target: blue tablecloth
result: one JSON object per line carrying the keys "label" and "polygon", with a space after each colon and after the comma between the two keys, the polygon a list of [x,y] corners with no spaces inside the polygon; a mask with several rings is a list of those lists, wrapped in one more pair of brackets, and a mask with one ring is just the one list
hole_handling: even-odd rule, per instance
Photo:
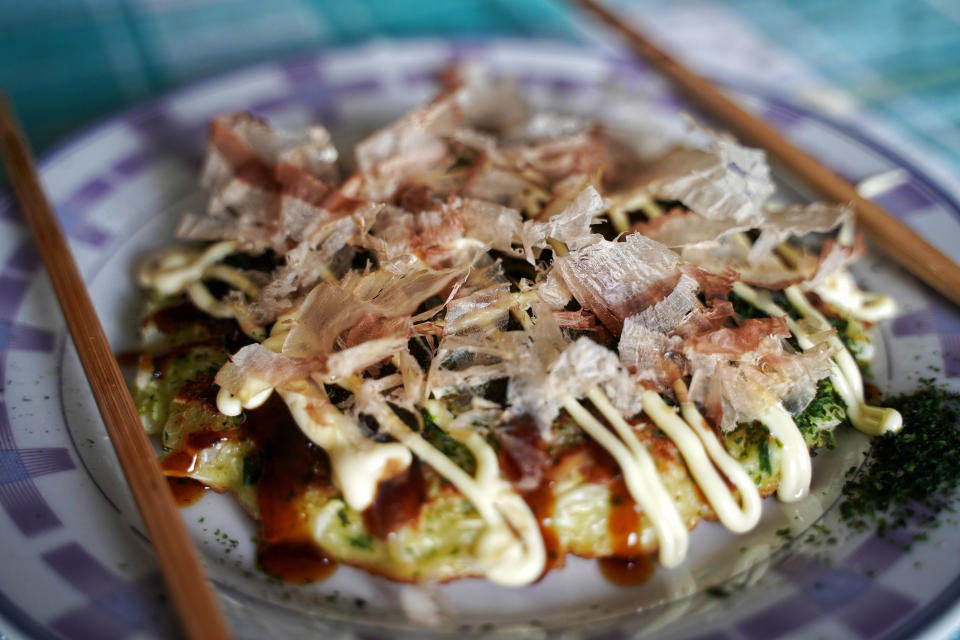
{"label": "blue tablecloth", "polygon": [[[591,37],[582,26],[590,22],[572,5],[556,0],[458,0],[454,2],[371,0],[237,0],[218,2],[207,0],[0,0],[0,86],[11,96],[37,149],[41,151],[70,133],[117,110],[203,76],[260,60],[292,56],[317,48],[380,37],[407,38],[427,36],[533,36],[580,40]],[[681,53],[697,42],[671,40],[672,26],[658,19],[666,11],[692,21],[718,8],[755,31],[771,47],[805,65],[839,90],[837,94],[880,113],[960,169],[960,3],[955,0],[720,0],[646,0],[638,2],[612,0],[612,7],[645,21],[648,30]],[[593,32],[594,39],[605,38],[599,29]]]}

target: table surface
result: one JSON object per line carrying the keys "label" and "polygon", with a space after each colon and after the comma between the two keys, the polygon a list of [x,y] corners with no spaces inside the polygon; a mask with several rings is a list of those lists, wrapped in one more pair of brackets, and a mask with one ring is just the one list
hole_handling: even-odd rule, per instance
{"label": "table surface", "polygon": [[[69,3],[58,0],[0,0],[0,84],[19,110],[33,144],[41,153],[69,134],[124,107],[163,93],[191,80],[261,60],[288,57],[323,47],[383,38],[514,36],[603,41],[612,40],[571,5],[560,0],[461,0],[444,3],[431,0],[357,0],[348,3],[335,0],[81,0]],[[744,39],[752,41],[749,53],[788,59],[786,65],[754,76],[753,81],[834,107],[864,108],[882,116],[960,170],[960,3],[955,0],[647,0],[608,0],[611,6],[643,23],[649,32],[702,70],[726,72]],[[695,55],[716,32],[717,21],[734,25],[737,36],[709,49],[710,56]],[[802,78],[817,78],[815,86],[795,81],[797,68],[803,68]]]}

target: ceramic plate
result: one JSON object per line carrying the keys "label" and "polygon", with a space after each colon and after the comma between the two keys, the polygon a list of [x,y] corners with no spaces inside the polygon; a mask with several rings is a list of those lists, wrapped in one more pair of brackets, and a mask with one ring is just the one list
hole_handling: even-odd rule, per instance
{"label": "ceramic plate", "polygon": [[[836,503],[844,471],[860,462],[866,438],[847,432],[837,450],[816,457],[812,497],[793,506],[767,499],[764,520],[755,532],[737,538],[715,524],[701,524],[692,535],[690,559],[679,569],[659,571],[642,587],[621,588],[603,581],[594,562],[576,559],[535,585],[517,591],[470,579],[439,587],[412,589],[345,568],[323,583],[300,588],[274,582],[254,569],[254,527],[229,497],[210,495],[182,512],[203,555],[237,635],[244,638],[383,637],[497,633],[512,637],[625,637],[665,635],[716,640],[787,637],[888,638],[945,633],[957,625],[951,610],[960,593],[960,525],[945,521],[926,543],[903,549],[912,531],[899,532],[892,542],[869,533],[851,534],[838,523]],[[323,122],[345,149],[363,133],[425,100],[433,93],[436,70],[468,59],[520,80],[534,102],[562,112],[588,114],[613,126],[680,134],[679,103],[654,74],[613,55],[550,42],[492,41],[473,43],[420,41],[335,50],[287,63],[262,65],[201,83],[102,124],[49,155],[42,164],[43,177],[116,352],[134,348],[140,295],[131,281],[131,265],[145,249],[169,244],[179,212],[199,197],[196,182],[208,119],[224,111],[248,109],[284,126]],[[146,541],[33,245],[9,196],[0,196],[0,510],[0,608],[10,632],[38,638],[168,637],[177,634]],[[730,92],[832,168],[855,182],[867,179],[881,203],[950,252],[960,247],[960,211],[954,186],[932,178],[910,148],[881,141],[875,131],[842,124],[751,89],[728,85]],[[918,378],[933,376],[960,388],[960,315],[881,256],[871,255],[857,267],[857,277],[867,286],[894,295],[902,308],[897,319],[878,327],[874,383],[885,391],[910,390]],[[437,623],[427,631],[409,621],[404,612],[414,609]],[[784,185],[787,200],[803,196]]]}

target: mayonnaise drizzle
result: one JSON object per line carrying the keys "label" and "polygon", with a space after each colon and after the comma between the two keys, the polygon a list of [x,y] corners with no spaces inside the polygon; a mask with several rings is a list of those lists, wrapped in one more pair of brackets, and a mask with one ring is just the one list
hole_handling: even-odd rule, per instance
{"label": "mayonnaise drizzle", "polygon": [[[361,511],[373,504],[379,482],[400,473],[409,466],[412,456],[407,447],[398,443],[377,443],[365,437],[354,420],[342,414],[313,383],[306,380],[296,380],[284,384],[276,390],[287,406],[300,429],[310,440],[325,450],[330,460],[334,483],[340,489],[346,503],[354,510]],[[217,409],[226,415],[239,415],[243,409],[253,409],[263,404],[275,389],[253,378],[246,380],[237,397],[221,387],[217,396]],[[278,351],[291,327],[295,312],[290,312],[279,318],[275,324],[271,336],[261,345]]]}
{"label": "mayonnaise drizzle", "polygon": [[217,300],[200,281],[189,284],[185,290],[192,303],[210,316],[223,319],[236,317],[236,310],[230,305]]}
{"label": "mayonnaise drizzle", "polygon": [[363,511],[374,502],[379,482],[393,476],[407,468],[413,459],[409,449],[401,443],[377,443],[363,436],[354,420],[344,415],[323,396],[309,393],[309,383],[302,380],[289,383],[277,389],[278,395],[283,399],[301,430],[309,439],[326,451],[330,460],[334,482],[340,490],[347,505],[357,511]]}
{"label": "mayonnaise drizzle", "polygon": [[[757,525],[761,515],[761,499],[756,486],[741,465],[734,460],[722,446],[715,434],[708,430],[702,416],[690,400],[682,401],[683,420],[656,393],[649,390],[643,392],[642,399],[644,411],[660,429],[664,431],[678,447],[691,473],[720,520],[731,531],[742,534]],[[730,490],[717,472],[718,467],[740,491],[742,506],[737,504]]]}
{"label": "mayonnaise drizzle", "polygon": [[812,466],[808,447],[790,414],[780,402],[770,402],[759,417],[760,421],[779,442],[781,446],[780,467],[780,479],[778,487],[778,498],[784,502],[795,502],[801,500],[808,494],[812,476]]}
{"label": "mayonnaise drizzle", "polygon": [[[474,455],[477,465],[477,475],[470,476],[441,452],[404,424],[378,393],[369,398],[365,408],[374,417],[385,432],[395,438],[454,485],[476,508],[487,525],[476,544],[476,551],[479,558],[487,564],[486,575],[491,581],[507,586],[520,586],[528,584],[539,578],[546,565],[546,550],[536,519],[529,507],[500,476],[496,453],[476,432],[466,435],[460,430],[456,431]],[[354,393],[361,392],[355,386]]]}
{"label": "mayonnaise drizzle", "polygon": [[216,403],[218,411],[227,416],[237,416],[241,414],[244,409],[248,410],[257,408],[266,402],[272,394],[274,388],[269,386],[266,388],[248,395],[242,394],[239,398],[222,387],[218,392],[216,399]]}
{"label": "mayonnaise drizzle", "polygon": [[213,264],[206,268],[203,273],[203,278],[208,279],[217,279],[244,293],[247,297],[252,299],[258,297],[261,288],[239,269],[223,264]]}
{"label": "mayonnaise drizzle", "polygon": [[617,233],[622,233],[630,229],[630,221],[628,212],[639,209],[645,212],[650,220],[663,215],[663,211],[644,188],[634,190],[615,194],[609,198],[610,204],[606,213]]}
{"label": "mayonnaise drizzle", "polygon": [[[834,359],[842,374],[848,381],[855,394],[862,400],[863,396],[863,384],[859,369],[853,357],[839,338],[835,333],[831,333],[826,340],[835,351]],[[815,327],[821,331],[829,331],[831,326],[824,316],[811,305],[805,295],[795,286],[790,286],[784,290],[786,297],[794,307],[804,318],[813,322]],[[806,339],[808,343],[813,341]]]}
{"label": "mayonnaise drizzle", "polygon": [[164,295],[172,295],[183,291],[192,283],[201,280],[207,268],[234,252],[237,246],[236,241],[223,241],[211,245],[201,252],[184,248],[172,249],[155,255],[141,265],[138,271],[138,282],[142,287],[151,288]]}
{"label": "mayonnaise drizzle", "polygon": [[[439,427],[451,426],[451,435],[469,448],[476,460],[476,474],[472,477],[400,420],[381,395],[377,380],[364,380],[357,376],[337,380],[338,384],[355,394],[363,394],[364,410],[375,418],[383,431],[399,441],[395,443],[376,443],[364,437],[353,419],[344,415],[323,396],[312,392],[311,382],[300,380],[286,383],[276,389],[304,434],[328,453],[335,481],[349,507],[360,511],[372,504],[380,481],[405,469],[415,455],[453,484],[476,508],[487,525],[476,543],[476,554],[486,565],[486,575],[491,581],[507,586],[523,586],[541,577],[546,565],[546,550],[537,520],[527,504],[500,475],[496,453],[475,429],[462,427],[439,403],[428,404]],[[262,345],[279,351],[296,315],[293,311],[278,319],[269,338]],[[246,404],[221,389],[217,399],[221,412],[238,411],[238,403],[246,408],[258,400],[266,401],[270,387],[261,400],[259,395],[251,397]]]}
{"label": "mayonnaise drizzle", "polygon": [[173,295],[184,291],[194,305],[212,317],[223,318],[236,318],[245,334],[252,335],[262,332],[261,328],[253,325],[239,314],[236,306],[216,299],[202,282],[203,278],[219,280],[242,292],[249,298],[257,298],[261,289],[240,270],[218,263],[236,250],[237,243],[233,241],[223,241],[211,245],[202,251],[186,248],[169,249],[154,255],[139,266],[137,277],[140,285],[154,290],[163,295]]}
{"label": "mayonnaise drizzle", "polygon": [[[341,491],[347,504],[354,510],[361,511],[370,506],[375,498],[378,483],[406,469],[412,460],[407,448],[396,443],[377,443],[365,438],[354,421],[340,413],[326,398],[310,391],[308,381],[300,380],[288,383],[277,390],[300,429],[310,440],[325,450],[330,460],[334,483]],[[217,396],[217,407],[222,414],[232,416],[239,415],[243,409],[252,409],[261,406],[275,389],[271,386],[253,396],[245,402],[221,388]]]}
{"label": "mayonnaise drizzle", "polygon": [[567,395],[562,404],[574,420],[600,445],[607,450],[621,468],[626,485],[631,495],[644,511],[656,532],[659,543],[659,560],[662,565],[669,568],[679,565],[685,558],[689,541],[688,531],[675,505],[660,478],[652,457],[639,441],[630,427],[599,388],[592,388],[587,394],[623,441],[616,437],[572,396]]}
{"label": "mayonnaise drizzle", "polygon": [[[840,385],[837,389],[850,411],[850,418],[855,427],[869,435],[881,435],[885,433],[899,431],[903,424],[901,415],[894,409],[868,406],[864,401],[864,388],[861,373],[855,359],[836,334],[831,334],[829,338],[830,343],[837,351],[834,359],[838,366],[842,377],[846,379],[848,386]],[[794,285],[785,290],[788,299],[805,318],[813,322],[822,330],[831,329],[827,319],[811,305],[805,295]]]}
{"label": "mayonnaise drizzle", "polygon": [[[899,430],[903,425],[901,415],[894,409],[875,407],[865,404],[862,377],[853,357],[836,335],[830,335],[829,342],[836,350],[833,369],[830,379],[847,408],[848,416],[855,428],[869,435],[878,435]],[[778,305],[774,303],[769,294],[759,291],[737,281],[732,288],[737,295],[769,315],[783,318],[802,349],[807,350],[815,345],[810,335]],[[829,323],[809,302],[804,294],[794,285],[785,290],[788,299],[804,318],[814,323],[817,328],[824,331],[832,329]]]}
{"label": "mayonnaise drizzle", "polygon": [[851,273],[844,269],[839,269],[825,278],[824,282],[812,289],[823,300],[845,311],[858,320],[874,323],[891,318],[896,314],[897,305],[893,298],[887,295],[864,291],[858,287]]}

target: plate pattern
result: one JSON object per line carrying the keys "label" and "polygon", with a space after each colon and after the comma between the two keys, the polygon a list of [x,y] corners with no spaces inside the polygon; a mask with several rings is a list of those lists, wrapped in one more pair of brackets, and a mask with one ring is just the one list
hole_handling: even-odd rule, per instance
{"label": "plate pattern", "polygon": [[[479,60],[519,77],[533,93],[584,109],[611,88],[643,95],[665,108],[681,104],[650,71],[613,55],[550,42],[513,41],[383,43],[350,50],[334,50],[294,61],[263,65],[203,82],[97,126],[47,156],[42,163],[44,180],[85,277],[92,282],[117,247],[148,219],[192,190],[208,118],[225,110],[247,109],[281,123],[376,123],[386,99],[397,114],[431,94],[435,69],[456,61]],[[106,440],[79,441],[67,426],[71,396],[59,371],[67,338],[40,262],[10,195],[0,195],[0,509],[0,536],[6,543],[0,555],[0,614],[30,637],[92,638],[171,635],[170,615],[159,595],[159,579],[137,527],[128,525],[84,462],[92,446],[109,458]],[[789,586],[782,597],[744,615],[726,615],[705,635],[686,629],[701,640],[764,638],[822,633],[830,637],[909,637],[946,611],[960,596],[960,561],[941,568],[930,589],[918,591],[903,575],[912,552],[905,549],[914,532],[901,530],[899,542],[867,535],[851,552],[828,563],[801,549],[774,560],[771,570]],[[960,246],[960,206],[952,195],[898,153],[860,131],[751,88],[732,85],[732,92],[814,155],[854,182],[901,168],[899,176],[876,199],[903,220],[948,245]],[[915,359],[894,357],[887,372],[893,389],[909,388],[911,372],[936,371],[936,376],[954,385],[960,380],[960,314],[933,294],[908,281],[905,312],[882,331],[888,352],[917,354]],[[632,637],[638,621],[627,614],[582,630],[582,635],[609,638]],[[366,629],[364,638],[384,632]]]}

